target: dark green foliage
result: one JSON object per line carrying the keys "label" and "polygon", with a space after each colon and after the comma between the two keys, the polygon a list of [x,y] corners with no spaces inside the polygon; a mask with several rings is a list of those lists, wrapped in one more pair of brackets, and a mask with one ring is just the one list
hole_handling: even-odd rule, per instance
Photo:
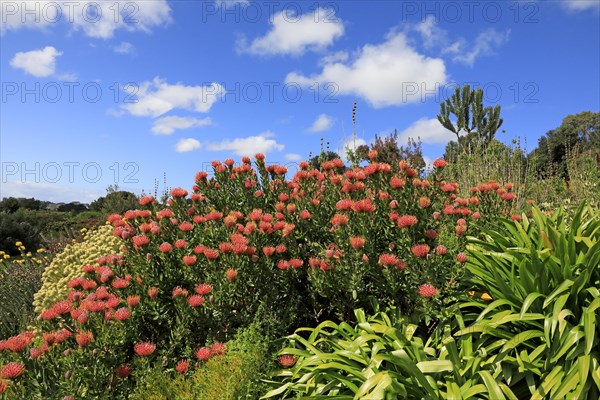
{"label": "dark green foliage", "polygon": [[11,260],[2,262],[0,260],[0,340],[17,334],[28,327],[34,320],[34,311],[33,300],[34,294],[41,288],[41,276],[45,265],[36,263],[31,259],[27,259],[20,263]]}
{"label": "dark green foliage", "polygon": [[568,168],[568,158],[576,158],[580,155],[589,154],[592,158],[596,158],[596,167],[600,169],[600,114],[587,111],[565,117],[559,127],[549,131],[539,139],[537,148],[529,156],[534,164],[536,171],[541,178],[557,175],[564,179],[569,179]]}
{"label": "dark green foliage", "polygon": [[122,213],[126,211],[139,208],[138,199],[136,195],[130,192],[119,190],[119,187],[110,185],[107,189],[107,195],[96,200],[90,204],[90,210],[93,211],[100,212],[106,215],[114,213]]}

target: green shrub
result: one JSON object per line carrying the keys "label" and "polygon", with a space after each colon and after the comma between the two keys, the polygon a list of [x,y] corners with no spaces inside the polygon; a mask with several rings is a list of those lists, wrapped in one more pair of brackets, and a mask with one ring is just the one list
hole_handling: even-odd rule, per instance
{"label": "green shrub", "polygon": [[46,268],[42,276],[42,285],[40,290],[35,294],[33,305],[38,313],[60,300],[65,298],[70,289],[67,285],[69,281],[81,275],[83,266],[91,264],[95,264],[100,256],[115,253],[120,250],[119,245],[122,242],[112,234],[112,227],[108,225],[104,225],[88,233],[83,242],[79,242],[67,245],[62,253],[56,255],[50,264]]}
{"label": "green shrub", "polygon": [[[489,230],[483,240],[473,240],[469,265],[473,283],[495,300],[479,314],[471,327],[461,330],[455,334],[472,336],[498,365],[497,379],[509,382],[514,391],[533,398],[564,398],[598,398],[600,394],[600,326],[597,322],[600,306],[600,211],[582,204],[568,222],[561,210],[549,217],[537,209],[532,210],[532,220],[524,216],[522,222],[504,221],[496,230]],[[465,316],[468,320],[475,316]]]}
{"label": "green shrub", "polygon": [[173,399],[206,400],[221,400],[256,399],[267,390],[267,385],[261,381],[273,367],[269,352],[273,350],[271,339],[265,336],[263,328],[269,331],[269,327],[265,327],[265,321],[260,321],[238,332],[236,339],[227,343],[228,352],[220,357],[214,357],[191,373],[173,377],[174,372],[165,371],[159,368],[154,369],[146,375],[136,386],[135,391],[131,396],[131,400],[169,400]]}
{"label": "green shrub", "polygon": [[41,277],[44,269],[49,262],[50,257],[42,251],[33,254],[25,252],[25,246],[21,246],[21,257],[3,258],[4,254],[0,251],[0,340],[15,335],[26,328],[32,323],[35,316],[34,308],[32,304],[35,293],[40,289],[42,281]]}

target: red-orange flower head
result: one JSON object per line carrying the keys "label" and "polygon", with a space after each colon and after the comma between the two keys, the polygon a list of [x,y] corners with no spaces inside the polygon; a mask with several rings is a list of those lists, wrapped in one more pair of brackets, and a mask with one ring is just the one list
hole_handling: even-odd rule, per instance
{"label": "red-orange flower head", "polygon": [[156,349],[156,345],[150,342],[139,342],[141,343],[136,343],[134,346],[134,352],[139,356],[145,357],[150,355],[153,354]]}
{"label": "red-orange flower head", "polygon": [[466,254],[461,252],[462,253],[457,254],[456,259],[459,263],[465,263],[467,260],[467,256]]}
{"label": "red-orange flower head", "polygon": [[122,307],[117,310],[114,315],[114,319],[118,321],[123,321],[131,317],[132,313],[131,312],[128,308]]}
{"label": "red-orange flower head", "polygon": [[129,307],[132,308],[133,308],[138,305],[141,299],[142,298],[138,295],[131,295],[127,297],[126,301]]}
{"label": "red-orange flower head", "polygon": [[282,367],[287,368],[288,368],[294,365],[297,361],[297,360],[293,355],[289,354],[284,354],[278,357],[278,361]]}
{"label": "red-orange flower head", "polygon": [[445,168],[448,164],[443,158],[439,158],[433,161],[433,167],[437,169],[441,169]]}
{"label": "red-orange flower head", "polygon": [[426,208],[431,204],[431,200],[427,197],[424,196],[419,199],[419,206],[422,208]]}
{"label": "red-orange flower head", "polygon": [[197,259],[195,255],[187,255],[183,256],[183,261],[186,266],[191,266],[195,264]]}
{"label": "red-orange flower head", "polygon": [[401,188],[405,186],[406,182],[405,180],[397,176],[393,176],[390,180],[390,184],[392,188],[397,189]]}
{"label": "red-orange flower head", "polygon": [[424,297],[429,298],[433,297],[438,294],[438,290],[432,285],[428,283],[427,284],[423,284],[419,286],[418,291],[419,289],[419,294]]}
{"label": "red-orange flower head", "polygon": [[0,372],[0,376],[4,379],[14,379],[20,376],[25,370],[25,366],[22,364],[18,362],[9,362],[4,366]]}
{"label": "red-orange flower head", "polygon": [[503,200],[508,202],[513,200],[517,197],[516,196],[514,193],[510,192],[508,193],[504,193],[502,196]]}
{"label": "red-orange flower head", "polygon": [[181,360],[177,363],[175,368],[178,373],[183,374],[188,371],[190,364],[191,363],[187,360],[183,359],[184,360]]}
{"label": "red-orange flower head", "polygon": [[152,288],[149,288],[147,293],[149,298],[154,299],[156,299],[158,295],[158,288],[154,287],[150,287]]}
{"label": "red-orange flower head", "polygon": [[233,282],[236,278],[238,274],[237,270],[233,268],[229,268],[226,272],[226,278],[227,278],[229,282]]}
{"label": "red-orange flower head", "polygon": [[378,263],[379,265],[383,265],[389,267],[393,267],[391,266],[398,267],[399,269],[403,269],[405,268],[405,264],[395,255],[393,254],[385,253],[380,255]]}
{"label": "red-orange flower head", "polygon": [[171,251],[173,247],[172,246],[171,244],[167,242],[163,242],[160,246],[159,244],[159,251],[161,251],[163,253],[167,253]]}
{"label": "red-orange flower head", "polygon": [[83,348],[89,345],[93,339],[93,333],[88,331],[84,331],[77,333],[75,338],[79,346],[79,347]]}
{"label": "red-orange flower head", "polygon": [[357,237],[350,237],[350,243],[354,250],[358,250],[362,248],[364,245],[366,241],[364,237],[360,236],[355,236]]}
{"label": "red-orange flower head", "polygon": [[266,257],[270,257],[275,253],[276,249],[275,247],[271,246],[267,246],[263,247],[263,253],[264,253]]}
{"label": "red-orange flower head", "polygon": [[410,227],[418,223],[418,218],[412,215],[403,215],[398,218],[397,222],[399,227],[401,228]]}
{"label": "red-orange flower head", "polygon": [[342,199],[336,203],[336,209],[342,211],[344,211],[351,210],[353,206],[354,202],[350,199]]}
{"label": "red-orange flower head", "polygon": [[198,294],[202,296],[208,295],[212,290],[212,285],[205,283],[201,283],[196,286],[195,291]]}
{"label": "red-orange flower head", "polygon": [[127,364],[123,364],[116,368],[115,372],[117,376],[118,377],[123,379],[128,377],[131,374],[132,370],[131,366]]}
{"label": "red-orange flower head", "polygon": [[429,252],[430,251],[430,247],[426,244],[420,244],[412,246],[411,251],[413,255],[419,258],[425,258]]}
{"label": "red-orange flower head", "polygon": [[199,295],[192,295],[188,297],[187,302],[191,307],[198,307],[204,304],[205,300],[204,297],[203,297]]}
{"label": "red-orange flower head", "polygon": [[337,226],[342,226],[347,224],[349,220],[347,216],[342,214],[335,214],[334,217],[332,217],[331,221],[332,225]]}
{"label": "red-orange flower head", "polygon": [[188,195],[188,191],[182,188],[175,188],[171,190],[171,196],[175,198],[182,198],[187,196]]}
{"label": "red-orange flower head", "polygon": [[224,354],[227,350],[226,346],[224,343],[218,342],[214,342],[211,347],[211,351],[213,355],[220,355]]}
{"label": "red-orange flower head", "polygon": [[143,235],[137,235],[139,236],[134,236],[132,239],[132,241],[134,245],[139,247],[140,246],[147,245],[145,244],[149,243],[149,238]]}
{"label": "red-orange flower head", "polygon": [[200,347],[195,353],[196,356],[199,360],[204,361],[205,361],[211,358],[212,354],[212,350],[210,348],[206,347]]}

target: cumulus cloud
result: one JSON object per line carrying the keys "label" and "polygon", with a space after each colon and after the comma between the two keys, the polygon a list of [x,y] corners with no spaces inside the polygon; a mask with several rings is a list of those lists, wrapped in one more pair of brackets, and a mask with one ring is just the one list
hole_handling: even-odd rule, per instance
{"label": "cumulus cloud", "polygon": [[444,128],[436,118],[431,119],[425,118],[421,118],[414,122],[407,128],[398,133],[398,143],[402,145],[407,143],[409,138],[416,140],[420,139],[423,144],[446,144],[456,136],[453,133]]}
{"label": "cumulus cloud", "polygon": [[469,43],[463,39],[453,43],[450,47],[446,48],[444,52],[453,54],[453,61],[465,64],[469,66],[473,66],[476,59],[477,58],[484,55],[491,55],[495,53],[496,49],[508,41],[510,34],[510,29],[504,32],[499,32],[492,28],[481,32],[476,38],[473,43]]}
{"label": "cumulus cloud", "polygon": [[334,83],[338,88],[337,94],[357,96],[366,100],[376,108],[422,101],[424,97],[423,90],[432,90],[438,85],[445,83],[447,77],[444,61],[439,58],[431,58],[417,52],[409,43],[405,34],[392,32],[382,44],[368,44],[362,47],[351,62],[332,62],[325,64],[320,73],[308,76],[293,72],[287,75],[286,83],[297,83],[307,87],[317,82],[321,84]]}
{"label": "cumulus cloud", "polygon": [[44,49],[25,52],[18,52],[9,63],[14,68],[21,69],[26,73],[38,77],[47,77],[52,75],[55,73],[56,65],[56,58],[64,54],[52,46],[46,46]]}
{"label": "cumulus cloud", "polygon": [[209,118],[200,119],[192,117],[168,116],[155,120],[152,128],[152,132],[159,135],[170,135],[176,131],[174,130],[182,130],[210,125],[212,124],[212,120]]}
{"label": "cumulus cloud", "polygon": [[122,42],[118,45],[113,47],[113,49],[116,53],[123,54],[130,54],[135,53],[135,46],[132,44],[128,42]]}
{"label": "cumulus cloud", "polygon": [[332,117],[325,114],[320,114],[317,118],[313,123],[311,127],[307,129],[310,132],[316,133],[317,132],[323,132],[329,130],[333,125],[334,121]]}
{"label": "cumulus cloud", "polygon": [[202,113],[208,112],[214,104],[225,92],[224,88],[216,82],[208,86],[187,86],[180,83],[170,85],[158,77],[153,80],[144,82],[137,87],[131,87],[124,89],[137,98],[136,102],[125,104],[121,106],[132,115],[141,117],[143,116],[158,117],[174,109],[180,109]]}
{"label": "cumulus cloud", "polygon": [[576,12],[590,10],[600,10],[600,0],[562,0],[560,3],[564,8],[570,11]]}
{"label": "cumulus cloud", "polygon": [[464,64],[469,66],[473,66],[477,58],[482,56],[493,55],[497,49],[508,42],[510,34],[510,29],[503,32],[491,28],[479,33],[474,40],[470,41],[462,37],[451,38],[448,32],[438,25],[434,16],[428,16],[425,20],[408,28],[418,33],[421,37],[424,47],[429,50],[439,49],[442,55],[449,55],[452,59],[452,61]]}
{"label": "cumulus cloud", "polygon": [[186,152],[190,152],[201,148],[201,144],[198,140],[191,138],[187,138],[183,139],[180,139],[177,143],[175,147],[175,150],[180,153]]}
{"label": "cumulus cloud", "polygon": [[167,24],[171,22],[171,8],[166,0],[114,2],[82,1],[75,2],[67,1],[38,0],[34,1],[13,2],[3,1],[0,10],[0,35],[9,30],[16,30],[24,28],[31,28],[48,29],[60,23],[69,23],[75,31],[83,31],[85,35],[96,38],[107,39],[112,38],[117,30],[150,32],[153,28]]}
{"label": "cumulus cloud", "polygon": [[212,151],[230,151],[239,156],[251,156],[257,153],[263,153],[265,154],[272,151],[282,151],[285,147],[284,145],[279,143],[273,138],[274,134],[273,132],[268,131],[255,136],[251,136],[243,138],[228,139],[218,142],[206,143],[206,149]]}
{"label": "cumulus cloud", "polygon": [[240,6],[246,6],[250,4],[249,0],[215,0],[215,6],[218,8],[225,8],[229,9],[239,5]]}
{"label": "cumulus cloud", "polygon": [[298,161],[302,159],[302,156],[298,154],[293,153],[289,153],[284,155],[285,159],[291,161]]}
{"label": "cumulus cloud", "polygon": [[238,51],[261,55],[281,55],[286,54],[298,56],[310,50],[317,51],[325,49],[344,34],[344,25],[342,21],[336,18],[333,10],[323,8],[319,8],[313,12],[298,16],[286,9],[273,16],[270,23],[272,28],[263,36],[254,39],[248,44],[246,39],[242,38],[238,43]]}

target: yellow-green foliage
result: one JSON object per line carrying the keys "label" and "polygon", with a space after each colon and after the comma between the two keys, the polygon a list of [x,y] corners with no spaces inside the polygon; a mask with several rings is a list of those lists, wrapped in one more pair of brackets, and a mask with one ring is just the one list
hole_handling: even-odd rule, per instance
{"label": "yellow-green foliage", "polygon": [[66,246],[64,250],[60,254],[56,255],[51,263],[45,270],[42,276],[42,288],[35,294],[33,303],[37,314],[52,304],[64,298],[69,293],[68,282],[82,274],[82,268],[86,265],[95,264],[100,256],[112,254],[118,252],[122,242],[120,238],[115,237],[112,233],[113,228],[109,225],[104,225],[88,233],[84,238],[84,242],[79,242]]}

